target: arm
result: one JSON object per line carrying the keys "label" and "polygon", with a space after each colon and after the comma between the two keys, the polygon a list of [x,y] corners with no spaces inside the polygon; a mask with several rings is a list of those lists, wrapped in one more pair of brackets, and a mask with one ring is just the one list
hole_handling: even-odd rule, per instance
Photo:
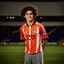
{"label": "arm", "polygon": [[42,38],[42,44],[43,50],[44,48],[47,43],[48,35],[45,29],[44,25],[41,25],[40,30],[40,34]]}
{"label": "arm", "polygon": [[43,40],[42,41],[42,45],[44,51],[44,48],[47,43],[47,39]]}

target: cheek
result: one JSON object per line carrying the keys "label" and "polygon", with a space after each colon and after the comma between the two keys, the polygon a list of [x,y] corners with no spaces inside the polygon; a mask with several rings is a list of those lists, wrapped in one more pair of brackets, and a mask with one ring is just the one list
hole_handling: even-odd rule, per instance
{"label": "cheek", "polygon": [[31,16],[32,19],[34,19],[34,16]]}
{"label": "cheek", "polygon": [[33,15],[27,16],[28,15],[24,16],[26,20],[27,19],[29,18],[34,19],[34,16]]}

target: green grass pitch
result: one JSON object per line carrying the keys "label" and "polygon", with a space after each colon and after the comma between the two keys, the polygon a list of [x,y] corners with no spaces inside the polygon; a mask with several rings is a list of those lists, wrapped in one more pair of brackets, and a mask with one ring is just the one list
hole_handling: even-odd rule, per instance
{"label": "green grass pitch", "polygon": [[[15,46],[11,45],[7,45],[9,46],[0,46],[0,64],[25,64],[23,63],[24,61],[24,45],[13,45]],[[64,46],[45,46],[44,53],[44,64],[64,64]]]}

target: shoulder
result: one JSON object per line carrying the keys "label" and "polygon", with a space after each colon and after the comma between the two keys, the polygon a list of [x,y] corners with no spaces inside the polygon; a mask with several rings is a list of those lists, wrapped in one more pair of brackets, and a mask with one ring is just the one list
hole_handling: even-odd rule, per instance
{"label": "shoulder", "polygon": [[24,28],[26,25],[25,23],[24,25],[20,26],[20,29]]}
{"label": "shoulder", "polygon": [[42,23],[38,22],[36,22],[36,26],[37,24],[38,26],[43,28],[44,26]]}

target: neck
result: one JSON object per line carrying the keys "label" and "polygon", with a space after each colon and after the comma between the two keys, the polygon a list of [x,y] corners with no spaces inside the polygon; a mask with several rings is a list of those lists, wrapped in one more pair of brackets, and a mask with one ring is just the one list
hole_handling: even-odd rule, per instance
{"label": "neck", "polygon": [[27,22],[28,25],[31,26],[34,24],[34,21],[30,21],[32,22]]}

